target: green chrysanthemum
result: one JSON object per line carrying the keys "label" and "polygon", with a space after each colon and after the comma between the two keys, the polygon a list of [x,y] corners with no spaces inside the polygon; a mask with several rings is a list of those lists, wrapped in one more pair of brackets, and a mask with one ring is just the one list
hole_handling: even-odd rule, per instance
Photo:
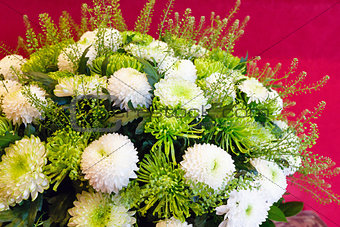
{"label": "green chrysanthemum", "polygon": [[66,129],[55,132],[53,137],[48,138],[48,142],[46,146],[47,153],[47,157],[50,162],[44,170],[51,180],[51,184],[55,183],[53,189],[57,191],[57,188],[64,178],[68,175],[71,180],[76,180],[80,179],[80,164],[81,156],[84,150],[87,146],[88,137],[70,129]]}
{"label": "green chrysanthemum", "polygon": [[161,148],[163,145],[165,148],[165,152],[168,156],[171,151],[172,158],[175,162],[175,153],[173,143],[178,137],[187,138],[198,138],[202,137],[199,135],[203,131],[194,127],[198,125],[194,123],[195,117],[190,115],[190,113],[182,112],[185,110],[177,109],[171,110],[162,105],[158,102],[154,100],[154,104],[152,110],[153,113],[149,122],[146,123],[145,128],[145,133],[151,133],[158,141],[154,144],[153,149]]}
{"label": "green chrysanthemum", "polygon": [[167,219],[173,216],[181,221],[185,221],[185,218],[190,216],[189,212],[192,202],[192,195],[188,188],[188,186],[185,182],[184,175],[184,171],[178,168],[176,164],[168,161],[164,153],[157,151],[145,157],[140,167],[138,180],[145,183],[141,188],[142,201],[145,205],[140,210],[143,216],[150,208],[153,208],[153,215],[157,215],[158,217]]}
{"label": "green chrysanthemum", "polygon": [[[115,72],[122,68],[132,68],[137,70],[138,71],[143,72],[143,65],[135,58],[127,55],[115,53],[107,57],[103,56],[98,58],[94,60],[91,69],[91,71],[95,74],[111,76]],[[104,73],[104,68],[106,68],[106,70]]]}
{"label": "green chrysanthemum", "polygon": [[214,73],[220,73],[225,74],[228,70],[226,66],[221,63],[221,62],[203,58],[199,58],[194,61],[197,71],[197,75],[198,79],[202,79],[207,77]]}
{"label": "green chrysanthemum", "polygon": [[99,227],[105,226],[116,227],[128,227],[132,226],[135,222],[135,218],[133,218],[134,212],[129,212],[127,208],[114,201],[119,199],[113,198],[109,194],[96,193],[92,193],[84,191],[83,190],[82,194],[77,194],[77,201],[74,202],[74,207],[68,210],[71,216],[72,216],[69,221],[68,226],[76,226]]}
{"label": "green chrysanthemum", "polygon": [[31,196],[34,201],[37,197],[39,192],[41,193],[50,186],[47,177],[44,175],[42,170],[47,161],[46,156],[45,147],[38,137],[31,136],[30,138],[24,138],[11,145],[5,149],[6,154],[2,156],[2,160],[0,163],[0,196],[6,203],[0,209],[6,209],[9,205],[13,205],[27,199]]}
{"label": "green chrysanthemum", "polygon": [[270,137],[267,130],[266,130],[258,124],[250,114],[251,114],[249,109],[242,105],[237,105],[230,109],[221,109],[221,112],[223,112],[223,116],[219,116],[219,117],[212,120],[212,125],[207,125],[204,135],[204,141],[206,142],[213,141],[221,146],[221,148],[227,151],[231,151],[236,154],[243,153],[248,153],[259,149],[264,146],[266,146],[269,141]]}

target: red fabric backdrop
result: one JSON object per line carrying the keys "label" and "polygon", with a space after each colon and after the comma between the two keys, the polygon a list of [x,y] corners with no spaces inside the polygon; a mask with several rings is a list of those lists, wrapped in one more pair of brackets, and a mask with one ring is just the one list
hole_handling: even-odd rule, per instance
{"label": "red fabric backdrop", "polygon": [[[340,2],[335,0],[244,0],[237,18],[243,19],[245,15],[250,15],[251,19],[244,35],[237,44],[235,55],[245,56],[247,50],[250,56],[255,56],[261,53],[262,62],[268,62],[273,65],[279,62],[283,63],[282,74],[288,68],[292,59],[296,57],[300,59],[299,70],[308,72],[307,82],[313,82],[325,75],[330,75],[331,79],[324,89],[309,95],[302,95],[294,98],[298,105],[294,108],[297,113],[306,108],[312,108],[320,101],[324,99],[327,103],[327,107],[322,117],[318,121],[320,132],[320,137],[313,151],[330,157],[340,164],[339,146],[337,143],[340,139],[340,120],[338,112],[340,108],[340,98],[339,94],[340,84],[339,70],[340,62]],[[22,20],[22,15],[27,14],[33,23],[38,24],[38,13],[48,12],[56,21],[62,11],[67,10],[79,23],[81,2],[92,4],[90,0],[56,0],[52,1],[36,0],[0,0],[0,40],[15,48],[18,34],[23,36],[25,30]],[[193,11],[193,15],[198,16],[204,15],[209,18],[210,12],[214,11],[220,15],[226,14],[233,5],[235,1],[227,0],[182,0],[175,3],[176,11],[182,13],[185,9],[190,7]],[[340,226],[340,207],[335,205],[328,205],[324,206],[314,202],[308,194],[299,191],[292,187],[287,188],[295,197],[305,202],[305,209],[315,210],[329,226]],[[128,24],[132,28],[139,11],[144,6],[145,0],[121,0],[122,10]],[[157,0],[153,26],[158,23],[162,8],[166,5],[166,0]],[[333,190],[340,193],[340,176],[329,181],[333,184]]]}

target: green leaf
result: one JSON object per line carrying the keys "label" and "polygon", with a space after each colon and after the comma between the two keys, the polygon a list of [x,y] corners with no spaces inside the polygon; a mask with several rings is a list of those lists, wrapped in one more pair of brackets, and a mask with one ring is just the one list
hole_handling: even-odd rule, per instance
{"label": "green leaf", "polygon": [[55,87],[58,83],[57,80],[52,79],[49,75],[44,73],[38,72],[29,72],[24,74],[29,78],[26,80],[30,81],[34,81],[40,84],[45,90],[49,91],[53,91]]}
{"label": "green leaf", "polygon": [[32,124],[28,124],[25,129],[24,133],[26,136],[30,136],[34,134],[36,132],[35,128]]}
{"label": "green leaf", "polygon": [[16,216],[12,210],[7,210],[0,212],[0,223],[3,222],[10,222],[16,218]]}
{"label": "green leaf", "polygon": [[89,57],[86,57],[86,55],[88,52],[91,46],[90,44],[90,46],[86,48],[81,57],[79,61],[79,65],[78,70],[79,74],[84,74],[89,76],[90,74],[90,70],[87,66],[87,62],[89,59]]}
{"label": "green leaf", "polygon": [[301,212],[303,208],[304,205],[303,202],[295,201],[291,201],[293,202],[288,202],[280,204],[279,208],[280,208],[286,217],[294,216]]}
{"label": "green leaf", "polygon": [[260,227],[275,227],[275,225],[272,221],[267,219],[267,220],[260,225]]}
{"label": "green leaf", "polygon": [[118,114],[112,117],[107,120],[108,123],[116,123],[121,120],[122,127],[123,126],[124,126],[128,124],[128,123],[133,121],[141,117],[138,111],[129,111],[127,112]]}
{"label": "green leaf", "polygon": [[0,147],[3,148],[8,147],[9,144],[15,142],[16,140],[20,140],[22,138],[16,133],[14,133],[6,132],[4,136],[0,136]]}
{"label": "green leaf", "polygon": [[36,216],[38,212],[39,211],[41,210],[43,201],[43,197],[40,193],[39,195],[36,199],[30,203],[30,207],[28,217],[28,226],[33,226],[33,225],[35,222]]}
{"label": "green leaf", "polygon": [[268,212],[268,219],[275,221],[282,222],[287,222],[287,220],[284,213],[277,207],[275,206],[271,206],[270,210]]}
{"label": "green leaf", "polygon": [[145,124],[150,120],[146,118],[142,118],[144,119],[138,124],[137,128],[136,126],[135,134],[139,135],[137,134],[142,134],[144,131]]}
{"label": "green leaf", "polygon": [[138,57],[135,57],[138,61],[144,65],[144,72],[146,73],[148,80],[149,84],[154,88],[154,84],[158,82],[160,80],[160,76],[152,65],[147,61]]}
{"label": "green leaf", "polygon": [[67,223],[70,217],[70,216],[67,210],[72,207],[73,207],[73,201],[76,199],[71,194],[67,194],[63,193],[64,194],[59,194],[54,197],[47,199],[49,204],[49,221],[52,225],[52,223],[56,223],[60,224],[57,226],[66,226]]}
{"label": "green leaf", "polygon": [[104,60],[101,67],[101,74],[102,76],[106,76],[107,69],[109,62],[110,57],[108,55]]}
{"label": "green leaf", "polygon": [[240,62],[241,63],[246,62],[248,59],[248,53],[247,51],[246,56],[245,58],[241,57]]}

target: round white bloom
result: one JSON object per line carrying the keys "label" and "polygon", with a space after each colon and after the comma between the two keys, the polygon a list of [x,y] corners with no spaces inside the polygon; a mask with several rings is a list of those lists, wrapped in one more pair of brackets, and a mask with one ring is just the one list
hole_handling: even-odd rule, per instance
{"label": "round white bloom", "polygon": [[30,138],[24,138],[4,149],[6,153],[2,156],[2,160],[0,163],[0,196],[6,203],[2,202],[0,206],[0,210],[8,208],[8,205],[13,205],[27,199],[31,196],[32,200],[36,199],[39,192],[41,193],[50,186],[47,178],[43,173],[43,166],[47,163],[45,147],[38,137],[31,136]]}
{"label": "round white bloom", "polygon": [[46,102],[45,95],[46,95],[45,91],[34,85],[26,86],[7,94],[5,96],[1,105],[2,109],[5,114],[6,118],[11,120],[15,124],[19,124],[24,123],[25,125],[33,122],[34,118],[35,119],[41,118],[41,114],[38,109],[31,104],[28,99],[24,94],[24,92],[29,92],[43,104],[47,103]]}
{"label": "round white bloom", "polygon": [[255,78],[249,78],[241,83],[238,87],[241,91],[245,93],[249,99],[248,103],[253,102],[253,101],[257,103],[262,103],[266,101],[269,95],[269,93],[267,89]]}
{"label": "round white bloom", "polygon": [[82,194],[77,194],[77,200],[73,202],[74,207],[68,210],[69,214],[72,216],[69,221],[68,226],[78,226],[99,227],[103,226],[114,227],[131,227],[136,221],[133,216],[135,212],[128,211],[127,208],[119,204],[115,204],[114,200],[107,194],[103,194],[98,192],[94,193],[83,191]]}
{"label": "round white bloom", "polygon": [[146,74],[140,72],[135,69],[131,68],[122,68],[117,71],[109,78],[108,85],[108,90],[110,95],[114,96],[115,101],[114,105],[120,105],[121,109],[125,108],[127,110],[129,109],[128,104],[130,100],[132,105],[135,108],[139,106],[144,106],[148,108],[152,102],[152,96],[150,92],[152,88],[148,81]]}
{"label": "round white bloom", "polygon": [[21,55],[9,55],[0,60],[0,74],[2,74],[6,80],[18,80],[18,75],[22,75],[21,67],[25,64],[27,60],[22,57]]}
{"label": "round white bloom", "polygon": [[101,136],[98,140],[93,141],[84,151],[82,155],[81,166],[82,171],[85,175],[85,179],[89,179],[89,184],[98,191],[109,193],[113,192],[118,193],[118,191],[129,184],[129,178],[138,178],[134,171],[139,170],[136,164],[138,161],[137,151],[133,144],[127,136],[121,135],[114,133]]}
{"label": "round white bloom", "polygon": [[194,226],[191,224],[186,223],[188,222],[182,222],[179,220],[173,217],[169,218],[171,219],[161,221],[156,224],[156,227],[190,227]]}
{"label": "round white bloom", "polygon": [[285,193],[287,185],[286,177],[282,170],[276,163],[265,160],[263,160],[258,158],[250,161],[250,162],[256,169],[258,173],[258,178],[254,181],[256,181],[260,184],[260,188],[259,189],[264,195],[265,196],[268,203],[271,204],[278,201],[282,196]]}
{"label": "round white bloom", "polygon": [[98,50],[103,47],[108,49],[114,52],[118,50],[119,48],[123,43],[123,39],[119,31],[113,28],[102,28],[94,31],[94,32],[96,35],[95,41],[94,45],[96,50]]}
{"label": "round white bloom", "polygon": [[155,83],[155,88],[154,95],[160,98],[161,104],[171,107],[175,107],[179,105],[183,108],[187,110],[195,110],[199,111],[205,108],[210,108],[207,104],[207,98],[204,97],[204,93],[196,84],[182,79],[176,78],[171,78],[167,79],[161,79],[156,85]]}
{"label": "round white bloom", "polygon": [[[77,43],[74,43],[63,49],[58,57],[58,67],[59,71],[66,71],[74,73],[77,70],[79,61],[81,57],[85,51],[89,46],[90,45],[85,45]],[[90,65],[95,58],[97,54],[96,49],[92,46],[91,46],[88,51],[86,55],[89,59],[87,63]]]}
{"label": "round white bloom", "polygon": [[99,75],[90,76],[82,75],[76,75],[72,77],[67,77],[58,79],[58,84],[55,86],[54,93],[57,97],[62,97],[78,95],[99,95],[103,94],[102,89],[103,88],[107,88],[107,78],[105,77],[99,77]]}
{"label": "round white bloom", "polygon": [[0,100],[6,95],[20,89],[21,88],[21,84],[16,81],[10,80],[2,80],[0,83]]}
{"label": "round white bloom", "polygon": [[91,45],[96,41],[97,35],[97,30],[93,31],[88,31],[83,34],[80,38],[78,42],[79,44],[86,45]]}
{"label": "round white bloom", "polygon": [[216,208],[217,215],[223,215],[225,212],[225,221],[219,226],[238,227],[257,227],[266,220],[270,206],[265,200],[262,196],[261,193],[256,190],[244,190],[236,191],[236,190],[231,192],[228,200],[226,205]]}
{"label": "round white bloom", "polygon": [[234,162],[231,157],[227,152],[220,148],[215,145],[209,144],[196,144],[192,147],[189,147],[186,151],[183,157],[183,160],[180,164],[182,168],[185,172],[185,178],[192,180],[196,182],[202,182],[214,189],[217,190],[227,181],[231,178],[232,175],[235,170]]}
{"label": "round white bloom", "polygon": [[231,101],[235,100],[236,96],[236,92],[235,85],[233,82],[233,79],[229,75],[217,73],[213,73],[208,77],[206,79],[206,83],[208,88],[212,93],[212,95],[216,96],[219,98],[224,98],[227,96],[231,98]]}
{"label": "round white bloom", "polygon": [[146,46],[138,45],[132,43],[125,47],[125,50],[129,53],[135,56],[151,61],[155,61],[159,64],[169,57],[174,57],[174,52],[167,44],[167,43],[157,40],[153,40],[150,44]]}
{"label": "round white bloom", "polygon": [[170,78],[179,78],[195,83],[195,82],[197,78],[196,72],[197,72],[195,65],[189,60],[177,60],[168,71],[166,71],[165,75],[165,79]]}

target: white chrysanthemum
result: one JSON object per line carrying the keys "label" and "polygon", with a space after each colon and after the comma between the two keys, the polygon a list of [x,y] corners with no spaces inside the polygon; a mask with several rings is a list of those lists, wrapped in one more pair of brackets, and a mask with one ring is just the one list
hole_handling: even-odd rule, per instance
{"label": "white chrysanthemum", "polygon": [[45,147],[38,137],[31,136],[30,138],[24,138],[5,148],[5,153],[2,157],[2,161],[0,163],[0,198],[8,202],[1,205],[4,210],[8,205],[13,205],[27,199],[31,196],[32,200],[36,200],[38,193],[41,193],[50,186],[47,178],[43,173],[43,166],[47,163]]}
{"label": "white chrysanthemum", "polygon": [[221,206],[216,208],[216,214],[221,215],[225,214],[225,221],[218,226],[237,227],[257,227],[266,220],[270,206],[265,200],[262,196],[261,193],[256,190],[244,190],[236,191],[236,190],[231,192],[228,200],[226,205]]}
{"label": "white chrysanthemum", "polygon": [[98,29],[93,32],[97,35],[96,36],[94,45],[96,50],[98,50],[103,47],[110,50],[114,52],[118,50],[121,45],[123,44],[123,40],[122,36],[118,30],[113,28],[101,28],[103,29]]}
{"label": "white chrysanthemum", "polygon": [[129,181],[129,178],[138,178],[134,171],[139,170],[136,164],[138,161],[137,151],[133,144],[127,136],[121,135],[114,133],[101,136],[98,140],[93,141],[84,151],[82,155],[81,166],[82,171],[85,175],[85,179],[89,180],[90,185],[98,191],[109,193],[113,192],[118,193],[119,190],[128,185]]}
{"label": "white chrysanthemum", "polygon": [[74,207],[68,210],[69,214],[72,216],[69,221],[68,226],[76,226],[99,227],[105,226],[112,227],[131,227],[136,221],[133,216],[135,212],[128,211],[127,208],[119,204],[115,204],[114,200],[107,194],[103,194],[98,192],[94,193],[83,191],[82,194],[77,194],[77,199],[74,203]]}
{"label": "white chrysanthemum", "polygon": [[207,98],[204,97],[204,93],[196,84],[182,79],[176,78],[170,78],[168,79],[162,79],[155,85],[155,89],[154,94],[155,96],[159,97],[161,104],[166,106],[173,107],[180,105],[182,109],[183,108],[187,110],[194,110],[201,111],[202,109],[209,108],[207,104]]}
{"label": "white chrysanthemum", "polygon": [[276,163],[265,160],[263,160],[258,158],[256,159],[252,159],[250,162],[256,169],[258,173],[258,177],[255,181],[259,182],[260,186],[259,190],[264,194],[268,203],[271,204],[278,201],[282,196],[285,193],[287,185],[286,177],[282,170]]}
{"label": "white chrysanthemum", "polygon": [[168,71],[166,71],[165,75],[165,79],[170,78],[179,78],[195,83],[195,82],[197,78],[196,72],[197,72],[195,65],[189,60],[177,60]]}
{"label": "white chrysanthemum", "polygon": [[[77,70],[79,61],[81,57],[85,51],[89,46],[90,45],[83,45],[78,43],[74,43],[63,49],[58,57],[58,67],[59,71],[66,71],[74,73]],[[92,46],[88,49],[87,55],[85,56],[89,58],[87,63],[90,65],[95,58],[97,54],[97,53],[96,49]]]}
{"label": "white chrysanthemum", "polygon": [[16,81],[10,80],[2,80],[0,83],[0,100],[6,95],[20,89],[21,88],[21,84]]}
{"label": "white chrysanthemum", "polygon": [[231,157],[227,152],[220,148],[215,145],[209,144],[196,144],[192,147],[189,147],[186,151],[183,157],[183,160],[180,164],[182,168],[185,172],[185,178],[197,182],[202,182],[208,185],[212,188],[216,190],[220,188],[232,175],[235,170],[235,166],[233,161]]}
{"label": "white chrysanthemum", "polygon": [[238,87],[241,91],[245,93],[249,99],[248,102],[249,103],[251,102],[262,103],[266,101],[269,95],[269,93],[267,89],[255,78],[249,78],[241,83]]}
{"label": "white chrysanthemum", "polygon": [[235,85],[233,82],[233,78],[228,75],[224,74],[217,73],[213,73],[208,77],[206,79],[206,83],[209,90],[211,90],[212,94],[216,96],[218,97],[216,98],[221,98],[225,99],[226,95],[227,96],[231,98],[230,102],[231,101],[235,100],[236,96],[236,92]]}
{"label": "white chrysanthemum", "polygon": [[157,40],[153,40],[150,44],[146,46],[138,45],[132,43],[125,47],[125,50],[129,53],[135,56],[151,61],[155,61],[159,64],[169,57],[173,57],[174,53],[172,49],[167,45],[167,43]]}
{"label": "white chrysanthemum", "polygon": [[182,222],[179,220],[173,217],[169,218],[171,219],[161,221],[156,224],[156,227],[190,227],[194,226],[191,224],[186,223],[188,222]]}
{"label": "white chrysanthemum", "polygon": [[9,55],[0,60],[0,74],[2,74],[6,80],[18,80],[18,75],[22,75],[22,73],[21,69],[22,65],[26,63],[26,59],[25,59],[20,55]]}
{"label": "white chrysanthemum", "polygon": [[76,75],[72,77],[67,77],[58,79],[58,84],[55,86],[54,93],[57,97],[62,97],[78,95],[99,95],[103,94],[102,89],[103,88],[107,88],[107,78],[105,77],[99,77],[99,75],[90,76],[82,75]]}
{"label": "white chrysanthemum", "polygon": [[19,124],[24,123],[25,125],[33,122],[34,118],[35,119],[41,118],[41,114],[37,108],[32,105],[29,101],[29,99],[25,96],[24,92],[30,93],[36,98],[43,104],[46,103],[45,95],[46,95],[45,91],[34,85],[29,86],[25,86],[18,90],[14,91],[10,93],[5,96],[1,105],[2,109],[5,114],[6,118],[11,120],[15,124]]}
{"label": "white chrysanthemum", "polygon": [[282,112],[283,108],[283,101],[282,99],[276,90],[271,89],[268,93],[268,97],[267,102],[274,110],[273,115],[278,115]]}
{"label": "white chrysanthemum", "polygon": [[96,41],[97,37],[97,30],[93,31],[88,31],[83,34],[80,38],[78,42],[79,44],[86,45],[91,45]]}
{"label": "white chrysanthemum", "polygon": [[132,105],[135,108],[139,106],[144,106],[149,107],[152,102],[152,96],[150,92],[152,88],[148,81],[146,74],[138,71],[132,68],[122,68],[117,71],[109,78],[108,85],[108,90],[110,95],[114,96],[115,101],[115,105],[120,105],[121,109],[125,108],[127,110],[129,109],[128,104],[130,100]]}

